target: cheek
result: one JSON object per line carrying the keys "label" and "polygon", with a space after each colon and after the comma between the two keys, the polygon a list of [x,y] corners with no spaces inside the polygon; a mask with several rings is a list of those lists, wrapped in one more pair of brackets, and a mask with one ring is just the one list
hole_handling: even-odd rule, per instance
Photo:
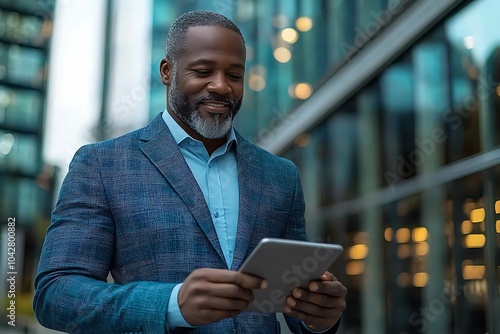
{"label": "cheek", "polygon": [[243,82],[239,83],[236,83],[231,85],[232,92],[233,94],[237,99],[241,99],[243,96],[244,91],[244,87]]}
{"label": "cheek", "polygon": [[189,80],[185,80],[180,86],[184,94],[190,95],[191,94],[196,94],[202,92],[208,84],[208,81],[204,79],[191,79]]}

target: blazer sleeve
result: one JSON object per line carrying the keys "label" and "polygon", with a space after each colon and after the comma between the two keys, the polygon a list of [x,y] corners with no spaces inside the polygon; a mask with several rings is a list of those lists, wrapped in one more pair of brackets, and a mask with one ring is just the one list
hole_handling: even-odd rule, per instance
{"label": "blazer sleeve", "polygon": [[35,292],[33,304],[37,319],[44,326],[69,333],[99,333],[146,332],[161,333],[168,332],[166,321],[167,307],[171,292],[175,284],[142,281],[121,285],[107,282],[107,276],[112,267],[115,243],[115,227],[103,184],[95,144],[83,147],[76,153],[60,191],[58,202],[52,216],[52,221],[47,231],[35,280]]}
{"label": "blazer sleeve", "polygon": [[[306,240],[307,236],[305,230],[305,205],[299,172],[296,166],[290,161],[293,170],[291,174],[293,178],[293,184],[295,184],[294,198],[289,217],[286,230],[286,239],[297,239]],[[297,334],[302,333],[314,333],[306,328],[301,321],[295,318],[285,315],[284,316],[285,320],[289,328],[292,332]],[[336,334],[339,328],[341,320],[339,320],[336,325],[327,331],[323,332],[326,334]]]}

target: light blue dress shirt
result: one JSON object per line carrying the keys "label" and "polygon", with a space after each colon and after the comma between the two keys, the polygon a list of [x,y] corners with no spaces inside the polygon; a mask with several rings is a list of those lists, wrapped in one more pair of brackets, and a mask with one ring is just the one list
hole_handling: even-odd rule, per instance
{"label": "light blue dress shirt", "polygon": [[[226,144],[216,149],[210,157],[202,142],[190,137],[166,110],[162,116],[197,182],[203,194],[211,214],[212,218],[225,259],[228,269],[231,268],[234,252],[236,237],[239,207],[239,197],[238,178],[236,157],[233,146],[238,144],[233,127],[229,132]],[[171,294],[167,311],[167,322],[169,327],[191,327],[183,318],[178,305],[178,293],[182,284],[177,284]]]}

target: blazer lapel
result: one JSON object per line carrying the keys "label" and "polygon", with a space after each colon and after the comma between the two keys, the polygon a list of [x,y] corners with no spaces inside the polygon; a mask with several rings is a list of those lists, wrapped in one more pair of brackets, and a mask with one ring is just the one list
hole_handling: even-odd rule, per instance
{"label": "blazer lapel", "polygon": [[192,173],[162,117],[160,113],[144,130],[141,137],[140,149],[152,162],[159,170],[168,181],[185,203],[190,211],[221,258],[225,263],[225,260],[209,210],[202,192]]}
{"label": "blazer lapel", "polygon": [[237,133],[238,143],[236,153],[238,169],[239,195],[239,213],[236,239],[234,255],[231,269],[236,270],[240,267],[249,249],[255,220],[260,201],[262,184],[262,166],[259,155],[255,147]]}

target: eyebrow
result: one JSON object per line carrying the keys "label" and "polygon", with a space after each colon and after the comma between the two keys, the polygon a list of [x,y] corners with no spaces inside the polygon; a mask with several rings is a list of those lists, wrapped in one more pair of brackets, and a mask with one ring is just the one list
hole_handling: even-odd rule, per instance
{"label": "eyebrow", "polygon": [[[202,58],[201,58],[189,63],[188,62],[188,66],[205,65],[215,65],[216,63],[216,61],[208,59]],[[230,65],[230,67],[235,68],[241,69],[245,69],[245,66],[242,64],[238,63],[234,63]]]}

